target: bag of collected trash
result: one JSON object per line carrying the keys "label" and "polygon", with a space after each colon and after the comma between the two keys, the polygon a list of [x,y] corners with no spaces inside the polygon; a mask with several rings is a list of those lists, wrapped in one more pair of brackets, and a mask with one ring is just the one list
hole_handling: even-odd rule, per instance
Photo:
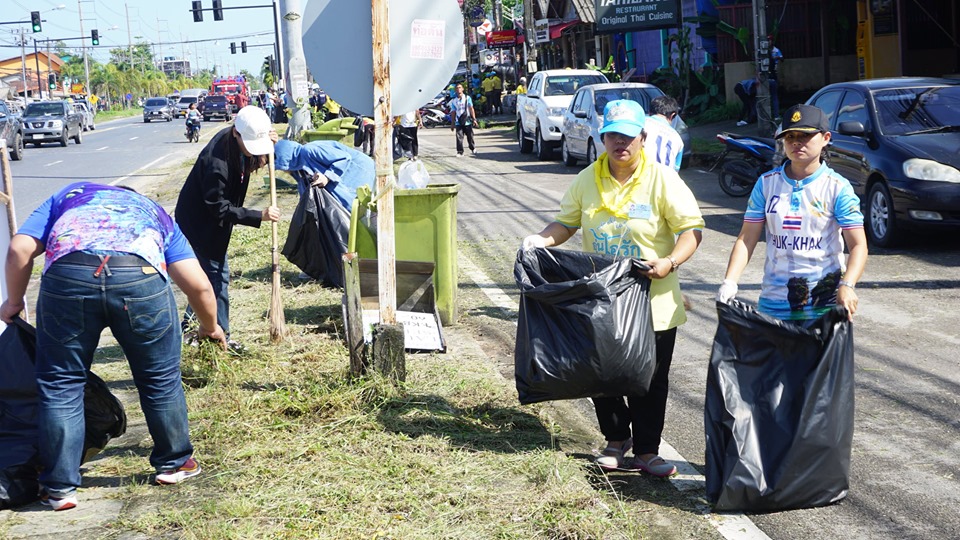
{"label": "bag of collected trash", "polygon": [[847,495],[854,420],[854,363],[852,326],[843,307],[836,307],[806,327],[762,314],[735,300],[728,304],[717,302],[719,322],[711,354],[705,399],[706,471],[706,494],[716,511],[771,511],[822,506],[838,501]]}
{"label": "bag of collected trash", "polygon": [[[39,463],[38,430],[38,400],[34,364],[36,356],[36,330],[18,317],[0,336],[0,373],[4,373],[0,380],[0,508],[14,507],[38,500],[38,471]],[[123,406],[109,390],[105,382],[88,370],[84,396],[85,436],[83,463],[92,458],[102,450],[112,438],[122,435],[126,429],[126,416]]]}
{"label": "bag of collected trash", "polygon": [[514,272],[521,294],[515,353],[515,377],[520,403],[527,404],[549,400],[632,395],[643,395],[648,391],[656,363],[655,344],[649,295],[650,280],[640,272],[648,268],[640,260],[549,248],[519,250]]}
{"label": "bag of collected trash", "polygon": [[323,186],[313,186],[301,196],[299,203],[293,215],[286,240],[281,253],[291,262],[312,278],[318,280],[331,287],[343,288],[344,284],[342,264],[342,254],[346,253],[350,227],[350,214]]}
{"label": "bag of collected trash", "polygon": [[403,189],[409,189],[424,188],[429,184],[430,178],[426,167],[421,160],[411,160],[403,163],[400,167],[398,173],[398,184]]}

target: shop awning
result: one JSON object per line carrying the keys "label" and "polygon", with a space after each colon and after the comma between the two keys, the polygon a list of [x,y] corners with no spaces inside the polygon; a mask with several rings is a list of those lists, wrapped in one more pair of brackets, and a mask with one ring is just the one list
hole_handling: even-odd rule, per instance
{"label": "shop awning", "polygon": [[569,21],[550,26],[549,31],[551,41],[552,40],[559,38],[561,34],[564,30],[568,28],[576,25],[581,24],[582,21],[578,20],[572,20],[574,21]]}

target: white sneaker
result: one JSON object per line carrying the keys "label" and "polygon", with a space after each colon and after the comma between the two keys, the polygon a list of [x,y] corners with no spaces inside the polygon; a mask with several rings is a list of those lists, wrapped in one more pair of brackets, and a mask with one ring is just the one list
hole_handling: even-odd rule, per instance
{"label": "white sneaker", "polygon": [[43,505],[51,507],[55,511],[67,510],[77,507],[78,501],[75,495],[60,498],[52,496],[44,492],[41,496],[41,502]]}
{"label": "white sneaker", "polygon": [[176,484],[201,473],[201,467],[191,456],[178,470],[158,472],[156,475],[156,483],[165,485]]}
{"label": "white sneaker", "polygon": [[749,123],[743,120],[741,120],[737,122],[736,125],[741,127],[744,126],[745,126]]}

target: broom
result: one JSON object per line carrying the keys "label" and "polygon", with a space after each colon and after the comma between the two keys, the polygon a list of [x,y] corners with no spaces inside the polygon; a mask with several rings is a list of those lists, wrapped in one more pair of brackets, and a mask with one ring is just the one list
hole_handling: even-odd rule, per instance
{"label": "broom", "polygon": [[[278,222],[271,222],[272,236],[272,288],[271,301],[268,316],[270,327],[271,343],[278,343],[285,337],[286,333],[284,314],[280,294],[280,283],[278,237]],[[274,156],[272,149],[269,155],[269,173],[271,206],[277,206],[276,184]]]}

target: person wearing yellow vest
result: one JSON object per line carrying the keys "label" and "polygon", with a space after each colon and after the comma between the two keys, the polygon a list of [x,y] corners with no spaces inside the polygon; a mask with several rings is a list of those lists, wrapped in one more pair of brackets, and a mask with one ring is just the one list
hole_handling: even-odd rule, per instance
{"label": "person wearing yellow vest", "polygon": [[656,370],[647,395],[593,398],[600,428],[608,443],[596,461],[603,470],[642,471],[660,478],[676,475],[676,467],[658,455],[668,392],[668,377],[678,326],[687,321],[676,270],[693,255],[700,244],[705,223],[693,193],[673,169],[657,162],[643,150],[645,115],[641,106],[633,100],[614,100],[605,105],[603,126],[600,131],[606,152],[579,173],[562,198],[560,211],[555,220],[538,233],[523,239],[522,249],[529,249],[559,245],[571,238],[578,229],[584,228],[583,251],[641,259],[650,267],[646,274],[651,280],[650,297],[656,346]]}
{"label": "person wearing yellow vest", "polygon": [[492,114],[494,110],[493,107],[494,100],[493,95],[495,91],[494,88],[494,83],[492,75],[492,72],[488,72],[481,83],[481,88],[486,99],[486,103],[484,107],[484,114]]}
{"label": "person wearing yellow vest", "polygon": [[341,107],[331,96],[327,95],[326,102],[322,105],[326,113],[325,122],[340,117]]}
{"label": "person wearing yellow vest", "polygon": [[496,72],[492,72],[492,75],[490,79],[492,83],[492,88],[491,92],[488,96],[488,100],[490,101],[490,108],[491,114],[502,114],[502,98],[503,86],[502,81]]}

